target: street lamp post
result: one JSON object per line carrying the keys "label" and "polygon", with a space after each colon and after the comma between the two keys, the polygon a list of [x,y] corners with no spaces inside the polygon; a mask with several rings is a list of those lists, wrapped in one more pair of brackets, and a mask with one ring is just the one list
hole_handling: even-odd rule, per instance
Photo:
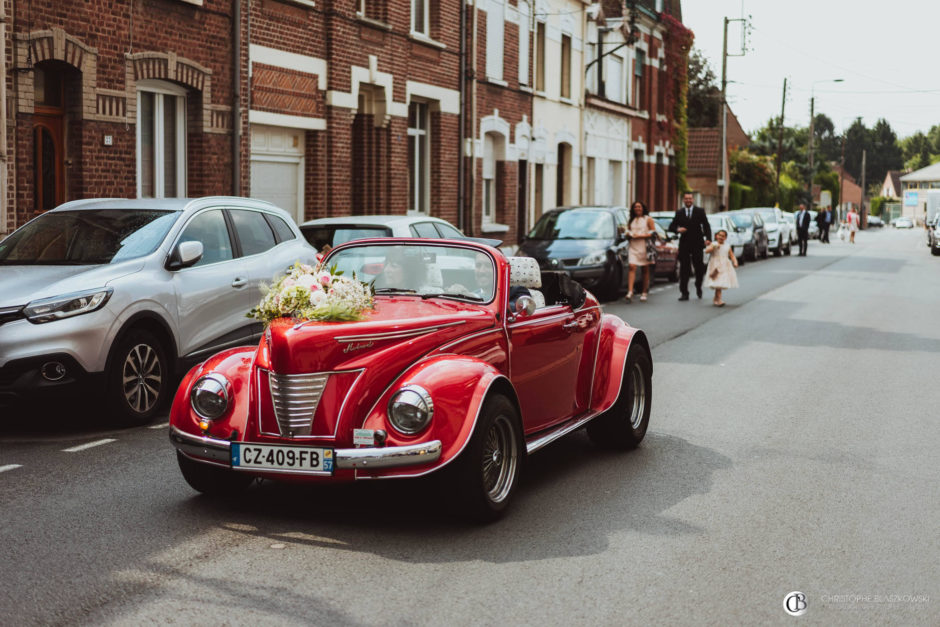
{"label": "street lamp post", "polygon": [[809,208],[813,209],[813,192],[814,164],[814,90],[815,84],[828,82],[837,83],[844,82],[841,77],[836,79],[829,79],[818,81],[814,81],[811,85],[810,118],[809,133],[808,159],[809,163],[809,183],[808,187],[809,197]]}

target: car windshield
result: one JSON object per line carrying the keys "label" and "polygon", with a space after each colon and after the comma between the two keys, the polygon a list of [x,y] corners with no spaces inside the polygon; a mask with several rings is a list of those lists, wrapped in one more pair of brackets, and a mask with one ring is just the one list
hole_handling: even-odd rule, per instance
{"label": "car windshield", "polygon": [[424,298],[441,297],[461,299],[477,302],[490,302],[495,295],[495,262],[490,255],[480,250],[460,247],[429,245],[391,244],[364,244],[337,250],[328,255],[324,263],[331,267],[335,264],[337,270],[362,281],[372,283],[376,296],[387,295],[413,294]]}
{"label": "car windshield", "polygon": [[753,219],[750,215],[741,213],[743,214],[731,214],[730,218],[736,227],[743,228],[751,228],[753,223]]}
{"label": "car windshield", "polygon": [[0,243],[0,265],[89,265],[113,263],[151,254],[159,245],[182,212],[154,209],[101,209],[48,212],[26,224]]}
{"label": "car windshield", "polygon": [[612,214],[606,211],[587,209],[573,209],[562,211],[556,211],[545,214],[536,224],[527,237],[534,239],[549,240],[564,239],[614,239],[614,222]]}
{"label": "car windshield", "polygon": [[755,211],[764,219],[765,222],[776,223],[778,222],[776,212],[772,209],[763,209]]}
{"label": "car windshield", "polygon": [[709,224],[713,232],[717,230],[726,228],[724,222],[721,218],[713,216],[708,216]]}

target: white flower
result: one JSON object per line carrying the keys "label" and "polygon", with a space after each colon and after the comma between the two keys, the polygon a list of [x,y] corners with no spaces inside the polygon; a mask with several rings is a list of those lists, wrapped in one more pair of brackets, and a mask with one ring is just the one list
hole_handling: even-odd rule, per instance
{"label": "white flower", "polygon": [[320,290],[316,290],[311,292],[309,299],[312,306],[315,307],[319,306],[324,303],[327,299],[327,295],[324,291]]}
{"label": "white flower", "polygon": [[309,290],[313,289],[317,282],[316,278],[310,274],[304,274],[297,279],[295,284],[305,288]]}

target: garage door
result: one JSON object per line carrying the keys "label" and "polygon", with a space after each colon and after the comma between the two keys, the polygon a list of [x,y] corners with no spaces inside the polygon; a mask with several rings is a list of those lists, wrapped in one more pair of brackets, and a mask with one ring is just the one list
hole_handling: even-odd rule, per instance
{"label": "garage door", "polygon": [[293,216],[298,223],[303,221],[303,131],[299,130],[252,125],[251,134],[251,197],[266,200],[284,209]]}

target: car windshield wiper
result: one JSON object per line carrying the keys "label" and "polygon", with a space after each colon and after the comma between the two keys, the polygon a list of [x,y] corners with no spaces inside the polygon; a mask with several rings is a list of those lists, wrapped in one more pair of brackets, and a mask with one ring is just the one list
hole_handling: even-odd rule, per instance
{"label": "car windshield wiper", "polygon": [[404,293],[415,294],[418,292],[413,289],[399,288],[388,287],[384,288],[378,288],[373,291],[377,294],[383,294]]}
{"label": "car windshield wiper", "polygon": [[482,297],[472,294],[442,292],[437,293],[422,293],[421,295],[422,299],[441,297],[446,297],[472,300],[477,302],[481,302],[485,301]]}

